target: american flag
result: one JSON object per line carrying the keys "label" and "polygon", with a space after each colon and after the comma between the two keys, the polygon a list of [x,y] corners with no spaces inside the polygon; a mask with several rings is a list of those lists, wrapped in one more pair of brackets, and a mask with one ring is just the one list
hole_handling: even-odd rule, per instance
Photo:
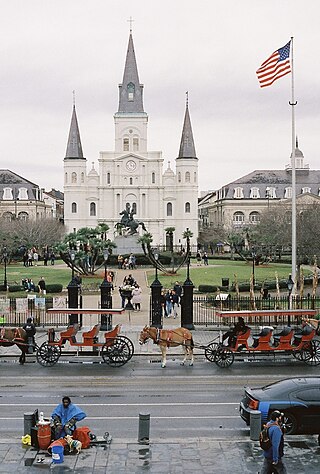
{"label": "american flag", "polygon": [[290,59],[290,46],[291,40],[285,46],[280,48],[274,52],[272,54],[267,60],[263,62],[259,69],[256,72],[261,88],[272,85],[276,80],[282,77],[291,72]]}

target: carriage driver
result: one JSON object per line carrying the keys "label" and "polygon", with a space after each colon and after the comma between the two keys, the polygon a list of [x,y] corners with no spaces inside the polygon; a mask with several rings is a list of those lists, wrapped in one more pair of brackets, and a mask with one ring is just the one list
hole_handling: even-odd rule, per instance
{"label": "carriage driver", "polygon": [[67,435],[71,435],[76,427],[75,425],[77,421],[84,419],[86,415],[77,405],[73,404],[68,396],[64,396],[62,399],[62,403],[58,405],[52,413],[51,417],[53,421],[54,431],[54,436],[56,440]]}
{"label": "carriage driver", "polygon": [[23,329],[25,330],[29,347],[28,349],[28,353],[33,353],[34,348],[35,344],[35,340],[36,328],[31,317],[28,317],[27,320],[26,324],[23,325]]}
{"label": "carriage driver", "polygon": [[233,328],[226,332],[222,337],[222,342],[223,342],[227,339],[228,346],[232,347],[235,343],[237,336],[246,332],[247,327],[243,318],[242,317],[238,317],[238,321]]}

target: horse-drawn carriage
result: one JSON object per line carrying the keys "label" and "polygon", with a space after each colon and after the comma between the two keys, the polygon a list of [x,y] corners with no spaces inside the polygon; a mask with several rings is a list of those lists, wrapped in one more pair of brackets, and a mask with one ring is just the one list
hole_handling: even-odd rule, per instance
{"label": "horse-drawn carriage", "polygon": [[222,341],[209,343],[205,350],[205,357],[211,362],[215,362],[219,367],[224,368],[231,366],[236,358],[244,358],[247,360],[252,360],[263,357],[272,356],[275,361],[277,357],[292,356],[310,366],[316,366],[320,364],[320,342],[317,338],[317,332],[318,328],[314,326],[308,318],[309,315],[315,315],[315,310],[290,310],[286,311],[252,311],[220,312],[221,318],[232,317],[246,317],[251,320],[258,317],[261,320],[266,317],[280,318],[284,315],[302,318],[303,325],[302,329],[298,326],[295,328],[291,326],[284,326],[281,331],[275,332],[272,326],[261,327],[261,331],[257,334],[252,334],[252,330],[249,326],[245,326],[243,330],[238,334],[225,346]]}
{"label": "horse-drawn carriage", "polygon": [[[51,330],[48,331],[48,341],[43,343],[36,351],[36,358],[38,363],[43,366],[48,367],[55,365],[58,361],[61,355],[72,355],[76,353],[82,356],[97,355],[100,353],[103,362],[113,367],[119,367],[125,364],[132,358],[134,351],[134,347],[132,341],[128,338],[120,334],[121,325],[118,325],[110,331],[104,333],[102,342],[99,338],[101,324],[97,324],[89,331],[82,333],[81,340],[77,340],[77,334],[79,330],[79,325],[75,324],[68,327],[66,331],[61,331],[56,341],[54,332]],[[67,343],[69,347],[69,351],[61,351]]]}

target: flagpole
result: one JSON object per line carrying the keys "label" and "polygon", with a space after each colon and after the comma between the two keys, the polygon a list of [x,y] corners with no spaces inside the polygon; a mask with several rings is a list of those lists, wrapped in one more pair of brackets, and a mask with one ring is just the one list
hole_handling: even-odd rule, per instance
{"label": "flagpole", "polygon": [[[298,103],[295,101],[294,86],[294,70],[293,47],[293,37],[291,37],[291,97],[291,102],[288,104],[291,105],[292,117],[292,152],[291,156],[292,178],[292,243],[292,262],[291,277],[294,282],[296,281],[296,170],[295,147],[295,107]],[[293,292],[294,294],[296,289],[294,285]]]}

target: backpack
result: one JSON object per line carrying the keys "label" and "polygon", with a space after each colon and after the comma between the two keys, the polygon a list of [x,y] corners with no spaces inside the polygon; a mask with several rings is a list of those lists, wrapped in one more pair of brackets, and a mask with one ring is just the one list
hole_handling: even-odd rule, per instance
{"label": "backpack", "polygon": [[268,429],[269,431],[269,427],[274,425],[277,423],[273,423],[269,425],[270,426],[265,425],[259,435],[259,443],[262,450],[267,451],[271,448],[272,444],[271,439],[270,440]]}

